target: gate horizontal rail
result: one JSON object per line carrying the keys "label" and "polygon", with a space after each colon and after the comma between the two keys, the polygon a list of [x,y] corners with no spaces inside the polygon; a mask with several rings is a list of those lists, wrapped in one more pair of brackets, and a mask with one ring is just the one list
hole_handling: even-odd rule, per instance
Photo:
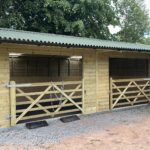
{"label": "gate horizontal rail", "polygon": [[136,105],[148,104],[146,103],[150,102],[150,78],[146,78],[130,79],[114,79],[110,78],[110,109],[116,109],[122,107],[132,107]]}
{"label": "gate horizontal rail", "polygon": [[58,115],[68,114],[73,113],[83,112],[83,107],[82,109],[83,104],[82,102],[83,96],[83,82],[81,81],[74,81],[54,82],[37,83],[17,84],[13,81],[12,80],[8,86],[10,88],[11,108],[11,124],[12,126],[23,121],[27,122],[32,121],[32,119],[40,120],[42,116],[43,117],[54,117]]}

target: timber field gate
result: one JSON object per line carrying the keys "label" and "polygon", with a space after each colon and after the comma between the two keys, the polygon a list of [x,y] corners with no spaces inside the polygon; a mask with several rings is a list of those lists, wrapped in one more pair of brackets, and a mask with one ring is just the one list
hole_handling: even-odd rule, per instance
{"label": "timber field gate", "polygon": [[19,123],[23,123],[42,119],[52,118],[54,117],[68,115],[73,113],[75,114],[84,112],[83,111],[83,82],[81,81],[75,81],[53,82],[41,83],[21,84],[17,84],[13,81],[11,81],[9,86],[10,90],[11,108],[11,125],[13,126]]}
{"label": "timber field gate", "polygon": [[110,108],[111,110],[119,108],[128,107],[134,107],[132,106],[147,104],[149,101],[150,103],[150,79],[146,78],[138,79],[114,79],[110,78]]}

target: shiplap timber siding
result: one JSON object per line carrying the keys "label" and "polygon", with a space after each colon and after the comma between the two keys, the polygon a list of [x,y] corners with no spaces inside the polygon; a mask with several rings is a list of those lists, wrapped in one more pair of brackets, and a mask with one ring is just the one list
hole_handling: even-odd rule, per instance
{"label": "shiplap timber siding", "polygon": [[3,50],[1,50],[0,53],[0,128],[7,127],[11,126],[10,125],[10,106],[9,95],[9,91],[5,86],[4,88],[4,84],[8,83],[9,81],[9,59],[7,51]]}
{"label": "shiplap timber siding", "polygon": [[96,87],[97,95],[97,109],[98,113],[100,111],[105,111],[109,110],[109,57],[102,54],[97,54],[97,70],[96,68],[97,72],[97,89]]}
{"label": "shiplap timber siding", "polygon": [[[9,59],[8,52],[11,52],[29,54],[49,55],[66,56],[79,55],[83,56],[83,67],[84,91],[84,113],[87,114],[103,111],[108,111],[109,109],[109,58],[142,58],[150,59],[150,55],[149,53],[127,52],[120,52],[112,51],[98,50],[79,48],[70,48],[47,46],[26,45],[24,44],[10,44],[6,43],[8,44],[1,44],[0,47],[0,82],[1,84],[6,83],[10,80],[9,65]],[[4,88],[5,87],[0,87],[0,127],[6,127],[10,126],[10,122],[9,118],[10,112],[10,106],[9,93],[8,89]],[[5,94],[2,94],[3,91],[5,91]]]}
{"label": "shiplap timber siding", "polygon": [[87,113],[92,113],[96,112],[96,108],[97,104],[96,99],[96,61],[95,63],[96,59],[96,55],[95,52],[92,52],[85,54],[83,58],[83,75],[85,92],[84,105],[84,112]]}

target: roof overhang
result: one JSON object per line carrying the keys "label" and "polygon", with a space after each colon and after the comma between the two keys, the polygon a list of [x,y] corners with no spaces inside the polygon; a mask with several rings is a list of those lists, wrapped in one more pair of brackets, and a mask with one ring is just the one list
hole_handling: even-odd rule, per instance
{"label": "roof overhang", "polygon": [[7,43],[26,44],[42,46],[50,46],[69,47],[81,48],[100,49],[105,49],[105,50],[109,49],[121,51],[129,51],[146,52],[150,52],[150,45],[139,44],[135,43],[131,43],[112,41],[102,40],[90,38],[78,37],[62,35],[60,35],[45,33],[33,32],[17,30],[6,29],[0,28],[0,43]]}

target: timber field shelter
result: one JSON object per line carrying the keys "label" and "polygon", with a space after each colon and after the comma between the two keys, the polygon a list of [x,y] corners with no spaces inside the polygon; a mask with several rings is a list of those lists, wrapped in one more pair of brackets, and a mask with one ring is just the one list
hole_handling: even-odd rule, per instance
{"label": "timber field shelter", "polygon": [[51,118],[75,114],[89,114],[93,113],[133,107],[141,105],[147,105],[150,101],[150,46],[134,43],[130,43],[110,41],[89,38],[60,35],[42,33],[16,30],[7,29],[1,28],[0,31],[0,128],[13,126],[22,123]]}

